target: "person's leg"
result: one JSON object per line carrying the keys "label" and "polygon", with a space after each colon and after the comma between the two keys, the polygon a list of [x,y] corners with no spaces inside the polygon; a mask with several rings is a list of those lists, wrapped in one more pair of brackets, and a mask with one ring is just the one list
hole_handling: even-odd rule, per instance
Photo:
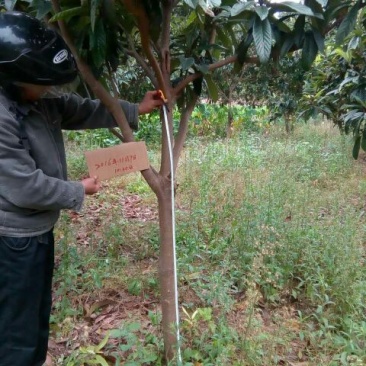
{"label": "person's leg", "polygon": [[48,335],[48,323],[50,304],[50,286],[52,279],[53,257],[53,240],[45,240],[45,235],[29,238],[17,238],[0,236],[0,358],[1,366],[41,366],[46,359]]}
{"label": "person's leg", "polygon": [[44,273],[43,294],[40,307],[39,318],[39,339],[34,366],[43,365],[46,359],[48,346],[49,334],[49,322],[52,305],[52,284],[54,265],[54,239],[53,232],[49,232],[38,238],[40,245],[45,247],[45,262]]}

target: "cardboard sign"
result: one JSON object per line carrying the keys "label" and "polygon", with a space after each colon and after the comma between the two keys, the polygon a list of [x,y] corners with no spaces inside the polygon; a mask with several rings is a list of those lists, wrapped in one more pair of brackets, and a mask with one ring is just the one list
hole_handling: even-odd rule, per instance
{"label": "cardboard sign", "polygon": [[138,171],[144,170],[149,168],[149,162],[145,142],[131,142],[129,143],[124,143],[116,146],[89,151],[85,151],[85,155],[90,177],[97,176],[99,180],[104,180]]}

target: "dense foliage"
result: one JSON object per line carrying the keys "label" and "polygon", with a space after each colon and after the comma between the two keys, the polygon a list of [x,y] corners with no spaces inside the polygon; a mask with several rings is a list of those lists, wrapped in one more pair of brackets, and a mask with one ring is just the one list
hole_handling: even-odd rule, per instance
{"label": "dense foliage", "polygon": [[[366,138],[363,144],[364,125],[364,47],[365,41],[363,1],[307,0],[303,3],[287,1],[281,3],[246,1],[237,3],[231,0],[212,0],[208,1],[188,0],[175,3],[174,16],[171,20],[170,65],[170,82],[174,88],[186,78],[198,73],[199,77],[195,78],[181,90],[177,99],[179,110],[183,111],[187,103],[196,93],[228,105],[227,132],[231,131],[233,120],[231,104],[235,103],[266,106],[270,112],[270,120],[284,119],[288,131],[292,130],[295,112],[306,118],[319,112],[328,116],[346,133],[352,131],[355,136],[354,156],[357,157],[360,146],[366,147]],[[142,58],[141,41],[133,16],[127,11],[123,2],[64,0],[59,1],[60,11],[56,15],[51,2],[40,0],[28,1],[16,0],[3,3],[3,8],[29,11],[40,18],[47,17],[54,25],[57,20],[65,21],[80,54],[88,63],[99,80],[114,93],[132,101],[138,101],[146,90],[156,86],[153,75],[146,70],[148,66]],[[151,41],[159,58],[159,39],[162,35],[162,10],[167,4],[157,1],[146,0],[141,2],[147,11]],[[234,66],[226,65],[213,72],[212,65],[230,55],[234,51],[237,56]],[[333,37],[325,44],[325,37],[330,30]],[[83,83],[78,90],[83,95],[87,89]],[[321,52],[313,68],[310,66]],[[304,93],[303,103],[297,104]]]}
{"label": "dense foliage", "polygon": [[353,133],[355,139],[355,143],[353,151],[353,156],[357,159],[361,147],[366,151],[366,127],[365,129],[366,115],[366,35],[365,26],[366,20],[364,9],[358,16],[354,11],[353,19],[348,20],[355,22],[355,28],[346,39],[346,44],[343,46],[332,43],[329,44],[326,54],[319,56],[314,66],[305,79],[305,83],[304,92],[302,100],[303,116],[308,117],[321,113],[326,116],[336,124],[346,134]]}
{"label": "dense foliage", "polygon": [[[199,104],[192,113],[192,121],[187,135],[191,138],[201,138],[205,140],[214,139],[224,139],[227,135],[227,115],[230,107],[232,114],[232,122],[231,127],[233,136],[238,136],[244,133],[263,132],[268,128],[271,123],[269,111],[266,107],[252,107],[237,105],[232,107],[215,104]],[[89,148],[114,146],[120,143],[119,139],[107,130],[99,129],[101,130],[75,131],[65,131],[64,134],[66,139],[70,142],[85,146],[85,141],[90,141]],[[135,132],[136,140],[144,141],[151,146],[158,146],[162,130],[159,113],[152,113],[152,114],[140,117],[139,130]],[[179,112],[175,109],[174,114],[174,122],[175,131],[178,127]]]}

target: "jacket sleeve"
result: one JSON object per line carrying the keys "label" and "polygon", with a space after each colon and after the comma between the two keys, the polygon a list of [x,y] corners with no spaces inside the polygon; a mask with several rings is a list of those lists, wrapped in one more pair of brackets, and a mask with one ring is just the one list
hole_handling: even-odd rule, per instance
{"label": "jacket sleeve", "polygon": [[[117,124],[109,111],[100,100],[96,99],[94,100],[80,97],[79,95],[72,93],[74,94],[64,94],[59,100],[59,110],[62,116],[62,120],[61,125],[62,129],[75,130],[86,129],[109,128],[117,127]],[[120,104],[124,112],[130,127],[134,130],[138,130],[138,104],[134,104],[120,99]]]}
{"label": "jacket sleeve", "polygon": [[40,210],[54,210],[69,209],[78,210],[81,208],[84,198],[84,187],[80,182],[65,181],[45,175],[41,170],[36,168],[34,161],[20,141],[19,132],[19,122],[12,117],[4,107],[0,105],[0,196],[10,203],[21,208],[35,209]]}

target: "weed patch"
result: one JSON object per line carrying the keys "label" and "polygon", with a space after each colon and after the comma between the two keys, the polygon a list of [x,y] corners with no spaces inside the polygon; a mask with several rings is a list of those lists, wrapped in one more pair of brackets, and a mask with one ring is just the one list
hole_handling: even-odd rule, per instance
{"label": "weed patch", "polygon": [[[195,137],[187,142],[177,174],[177,248],[181,319],[182,345],[184,365],[233,365],[248,366],[292,364],[313,366],[326,365],[362,365],[366,363],[366,333],[365,206],[366,186],[363,182],[364,163],[350,158],[351,143],[326,124],[298,126],[293,136],[273,128],[264,133],[243,131],[231,140],[202,141]],[[159,236],[155,198],[140,176],[134,174],[106,183],[102,193],[87,200],[83,213],[79,215],[64,213],[56,231],[58,240],[55,286],[55,308],[53,314],[53,340],[71,339],[75,333],[79,334],[74,343],[69,341],[54,352],[58,355],[58,365],[81,365],[86,362],[85,348],[113,365],[160,365],[162,356],[158,272]],[[75,178],[84,174],[81,163],[74,163],[70,154],[71,172]],[[82,338],[77,328],[86,321],[94,336]],[[96,309],[91,317],[90,310],[94,304],[108,299],[114,302]],[[85,308],[90,311],[86,320]]]}

